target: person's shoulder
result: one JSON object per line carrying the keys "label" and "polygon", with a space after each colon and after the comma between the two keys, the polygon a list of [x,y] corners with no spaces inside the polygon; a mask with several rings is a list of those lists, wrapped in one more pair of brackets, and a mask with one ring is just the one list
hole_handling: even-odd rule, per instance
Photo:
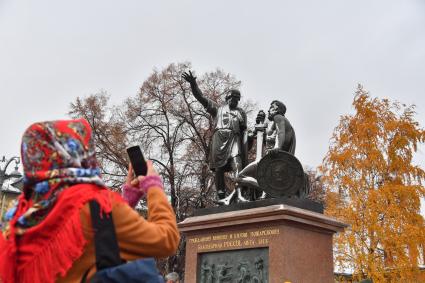
{"label": "person's shoulder", "polygon": [[124,200],[119,192],[115,191],[111,188],[102,186],[95,185],[91,185],[92,188],[97,195],[101,198],[107,199],[113,205],[117,203],[126,203],[126,201]]}
{"label": "person's shoulder", "polygon": [[217,110],[222,108],[222,107],[226,105],[220,105],[216,102],[211,99],[208,99],[208,103],[207,108],[209,109],[213,109]]}
{"label": "person's shoulder", "polygon": [[242,115],[246,115],[245,110],[239,107],[234,108],[242,114]]}
{"label": "person's shoulder", "polygon": [[275,114],[273,118],[274,122],[278,123],[285,122],[285,121],[289,122],[287,118],[283,115],[279,114]]}
{"label": "person's shoulder", "polygon": [[126,201],[125,201],[120,193],[110,190],[112,189],[107,189],[107,193],[109,196],[109,197],[113,203],[126,203]]}

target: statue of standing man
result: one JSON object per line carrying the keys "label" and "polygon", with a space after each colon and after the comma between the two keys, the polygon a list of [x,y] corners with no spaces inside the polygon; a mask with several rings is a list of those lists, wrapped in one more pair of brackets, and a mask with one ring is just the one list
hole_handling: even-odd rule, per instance
{"label": "statue of standing man", "polygon": [[[210,146],[209,168],[215,172],[215,181],[218,199],[218,204],[229,204],[235,194],[234,190],[226,199],[225,194],[226,193],[224,174],[227,171],[233,171],[236,177],[243,167],[243,162],[246,158],[243,148],[243,139],[245,131],[247,127],[247,119],[245,113],[238,105],[241,95],[239,90],[232,89],[226,96],[226,104],[220,105],[208,98],[204,96],[202,92],[199,88],[196,80],[191,71],[182,73],[183,79],[190,83],[192,92],[195,98],[203,105],[206,110],[214,119],[214,131]],[[245,200],[242,196],[239,187],[236,191],[239,200]]]}

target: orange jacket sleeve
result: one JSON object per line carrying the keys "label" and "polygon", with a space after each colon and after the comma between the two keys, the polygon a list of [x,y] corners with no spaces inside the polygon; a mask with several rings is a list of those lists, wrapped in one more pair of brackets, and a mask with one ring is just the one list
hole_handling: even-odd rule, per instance
{"label": "orange jacket sleeve", "polygon": [[148,214],[147,220],[140,216],[138,213],[125,203],[117,203],[113,208],[113,219],[120,248],[122,258],[130,260],[142,257],[166,257],[174,254],[178,246],[180,238],[173,209],[169,203],[165,194],[162,189],[155,187],[151,187],[147,194]]}

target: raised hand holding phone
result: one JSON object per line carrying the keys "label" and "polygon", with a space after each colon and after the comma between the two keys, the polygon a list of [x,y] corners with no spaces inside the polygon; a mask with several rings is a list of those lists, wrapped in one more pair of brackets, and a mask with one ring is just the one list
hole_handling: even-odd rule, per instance
{"label": "raised hand holding phone", "polygon": [[126,149],[130,160],[126,184],[135,187],[146,177],[151,176],[158,176],[158,174],[154,168],[151,160],[146,161],[141,150],[140,146],[133,146]]}
{"label": "raised hand holding phone", "polygon": [[142,181],[145,177],[152,176],[159,176],[157,172],[153,166],[153,164],[151,160],[147,160],[146,162],[147,168],[147,172],[146,176],[136,176],[136,179],[135,177],[133,168],[131,162],[129,165],[128,172],[126,180],[126,184],[131,186],[136,187],[140,181]]}
{"label": "raised hand holding phone", "polygon": [[146,175],[148,170],[146,161],[141,150],[140,146],[134,146],[127,148],[127,153],[129,157],[132,167],[136,176],[144,176]]}

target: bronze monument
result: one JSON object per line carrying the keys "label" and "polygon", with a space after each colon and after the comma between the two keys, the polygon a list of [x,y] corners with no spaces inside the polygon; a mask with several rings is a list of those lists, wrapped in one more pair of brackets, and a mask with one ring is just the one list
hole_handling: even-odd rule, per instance
{"label": "bronze monument", "polygon": [[[245,113],[236,106],[240,96],[240,92],[232,91],[226,97],[227,105],[218,106],[203,96],[196,83],[196,78],[190,73],[183,73],[183,78],[190,82],[193,94],[215,119],[214,133],[211,144],[211,153],[210,168],[216,171],[216,184],[221,204],[228,204],[234,201],[239,203],[232,205],[199,209],[190,217],[179,223],[180,231],[186,235],[185,282],[212,283],[236,282],[245,283],[294,282],[333,282],[333,269],[332,238],[333,234],[344,229],[346,225],[336,220],[323,215],[323,205],[305,198],[309,192],[308,179],[298,159],[294,156],[296,144],[295,132],[289,120],[285,117],[286,107],[282,102],[275,100],[271,103],[268,113],[268,122],[264,110],[258,113],[254,130],[247,134]],[[228,196],[224,198],[224,173],[230,165],[237,174],[235,181],[236,189]],[[256,136],[256,159],[244,168],[242,162],[246,157],[242,148],[243,141],[252,142]]]}
{"label": "bronze monument", "polygon": [[238,105],[241,95],[239,91],[234,89],[229,92],[226,96],[226,104],[220,105],[208,98],[204,96],[196,81],[196,77],[190,71],[182,74],[183,79],[190,83],[191,89],[194,96],[204,107],[209,114],[214,118],[214,131],[210,146],[210,155],[209,166],[215,173],[215,180],[218,199],[217,204],[228,204],[233,197],[236,191],[239,201],[245,201],[239,188],[235,190],[227,197],[225,197],[225,184],[224,173],[228,171],[234,172],[235,176],[242,170],[246,159],[243,142],[243,138],[246,133],[247,123],[246,114]]}
{"label": "bronze monument", "polygon": [[[257,138],[257,145],[256,160],[245,167],[247,158],[247,149],[248,139],[246,114],[238,105],[241,95],[238,90],[230,90],[226,97],[226,104],[220,105],[203,95],[192,72],[188,71],[182,74],[182,78],[190,83],[191,89],[194,96],[214,119],[214,131],[210,145],[209,168],[215,172],[215,181],[218,199],[217,203],[221,205],[227,205],[233,202],[246,202],[250,200],[255,200],[268,198],[291,197],[305,198],[309,191],[308,177],[304,172],[300,162],[294,155],[296,144],[295,132],[289,120],[285,117],[286,107],[283,103],[277,100],[272,101],[268,113],[269,126],[265,119],[266,114],[262,110],[257,115],[255,128],[251,140],[255,134]],[[233,172],[236,188],[226,197],[224,173],[229,171]],[[266,143],[266,153],[263,157],[263,144],[264,138]]]}

